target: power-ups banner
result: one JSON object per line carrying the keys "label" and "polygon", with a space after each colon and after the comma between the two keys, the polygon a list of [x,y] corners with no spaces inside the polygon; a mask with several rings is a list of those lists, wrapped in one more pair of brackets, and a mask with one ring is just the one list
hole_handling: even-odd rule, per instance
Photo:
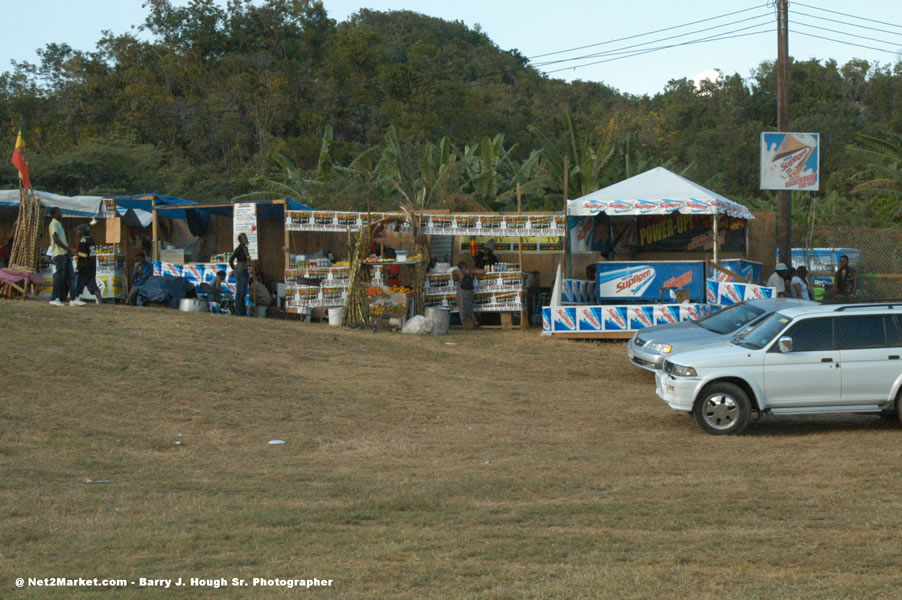
{"label": "power-ups banner", "polygon": [[[677,251],[682,252],[710,252],[713,248],[713,225],[712,216],[673,213],[665,215],[638,216],[636,241],[640,251],[645,252]],[[743,252],[745,248],[747,220],[741,218],[719,215],[719,246],[721,251],[730,251]]]}
{"label": "power-ups banner", "polygon": [[604,262],[596,264],[597,298],[600,303],[632,301],[650,301],[671,300],[674,290],[689,290],[690,302],[705,302],[705,263],[701,261],[650,261],[648,262]]}
{"label": "power-ups banner", "polygon": [[819,187],[819,133],[812,133],[761,132],[760,182],[760,188],[772,190],[796,190],[817,191]]}
{"label": "power-ups banner", "polygon": [[[565,235],[565,219],[563,215],[423,215],[422,234],[431,235],[508,236],[513,237],[532,236],[536,237],[541,236],[552,237]],[[359,231],[364,224],[381,220],[386,217],[402,217],[403,213],[369,213],[314,211],[287,211],[285,226],[286,231],[317,231],[354,232]],[[411,224],[406,221],[390,226],[389,230],[405,232],[411,231]]]}

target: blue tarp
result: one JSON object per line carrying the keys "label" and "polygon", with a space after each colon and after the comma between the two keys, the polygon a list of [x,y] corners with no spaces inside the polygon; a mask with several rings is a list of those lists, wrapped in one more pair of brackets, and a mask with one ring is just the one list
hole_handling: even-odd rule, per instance
{"label": "blue tarp", "polygon": [[[155,206],[191,206],[209,214],[224,216],[233,216],[233,207],[220,207],[204,208],[204,205],[180,198],[155,194],[140,194],[131,196],[114,196],[118,206],[129,209],[136,209],[151,211],[155,202]],[[283,205],[265,202],[258,202],[258,219],[279,219],[284,218]],[[159,215],[174,219],[187,219],[186,210],[166,210],[159,213]],[[312,208],[289,198],[287,200],[289,210],[312,210]]]}
{"label": "blue tarp", "polygon": [[193,296],[195,292],[195,286],[188,279],[181,277],[169,277],[158,276],[150,277],[137,294],[137,303],[140,307],[147,303],[166,303],[172,308],[178,308],[181,300],[190,294]]}

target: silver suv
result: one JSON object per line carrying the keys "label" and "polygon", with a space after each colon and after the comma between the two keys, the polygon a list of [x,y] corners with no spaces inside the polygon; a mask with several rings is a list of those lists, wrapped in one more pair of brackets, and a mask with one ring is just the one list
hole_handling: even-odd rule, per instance
{"label": "silver suv", "polygon": [[727,341],[744,327],[750,327],[770,314],[777,311],[795,306],[815,306],[819,304],[806,300],[787,298],[769,298],[752,300],[726,307],[710,314],[696,321],[684,321],[677,323],[655,326],[638,331],[627,344],[627,356],[631,363],[639,367],[653,372],[661,368],[665,359],[672,353],[698,346]]}
{"label": "silver suv", "polygon": [[671,356],[656,374],[656,392],[672,409],[690,412],[702,429],[711,434],[738,434],[748,425],[752,414],[808,414],[849,413],[898,414],[902,377],[902,303],[894,304],[867,304],[825,305],[785,309],[770,315],[753,328],[744,330],[730,341],[697,348]]}

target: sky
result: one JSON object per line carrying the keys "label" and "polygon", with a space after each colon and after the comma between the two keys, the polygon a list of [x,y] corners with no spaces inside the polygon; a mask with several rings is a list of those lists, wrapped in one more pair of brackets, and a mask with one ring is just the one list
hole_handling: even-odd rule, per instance
{"label": "sky", "polygon": [[[330,17],[341,22],[364,7],[376,10],[409,10],[453,21],[461,21],[472,27],[478,25],[503,50],[516,49],[542,71],[555,78],[601,82],[624,93],[653,95],[662,91],[671,79],[697,79],[718,70],[748,78],[760,62],[776,58],[775,10],[762,0],[636,0],[627,3],[584,0],[458,0],[451,2],[416,0],[323,0]],[[895,0],[860,0],[854,4],[843,0],[790,0],[790,54],[799,60],[833,58],[841,65],[854,57],[889,65],[902,58],[902,2]],[[38,62],[35,51],[49,43],[66,43],[78,50],[92,51],[105,29],[121,35],[142,23],[147,13],[142,0],[32,0],[6,3],[0,31],[0,71],[11,70],[11,61]],[[543,64],[602,52],[610,54],[574,61]],[[719,35],[744,36],[698,43],[701,38]],[[809,36],[816,35],[872,48],[863,48]],[[662,49],[637,55],[630,54],[649,46]],[[175,5],[186,5],[188,0],[172,0]],[[587,46],[566,54],[559,51]]]}

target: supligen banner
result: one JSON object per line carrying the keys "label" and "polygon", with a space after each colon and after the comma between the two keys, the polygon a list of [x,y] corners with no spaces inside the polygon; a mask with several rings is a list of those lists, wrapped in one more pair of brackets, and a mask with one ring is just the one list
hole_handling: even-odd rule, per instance
{"label": "supligen banner", "polygon": [[643,302],[672,300],[671,291],[678,290],[688,290],[690,302],[705,302],[705,263],[701,261],[669,261],[627,262],[618,261],[596,263],[597,301],[601,303],[630,301]]}

